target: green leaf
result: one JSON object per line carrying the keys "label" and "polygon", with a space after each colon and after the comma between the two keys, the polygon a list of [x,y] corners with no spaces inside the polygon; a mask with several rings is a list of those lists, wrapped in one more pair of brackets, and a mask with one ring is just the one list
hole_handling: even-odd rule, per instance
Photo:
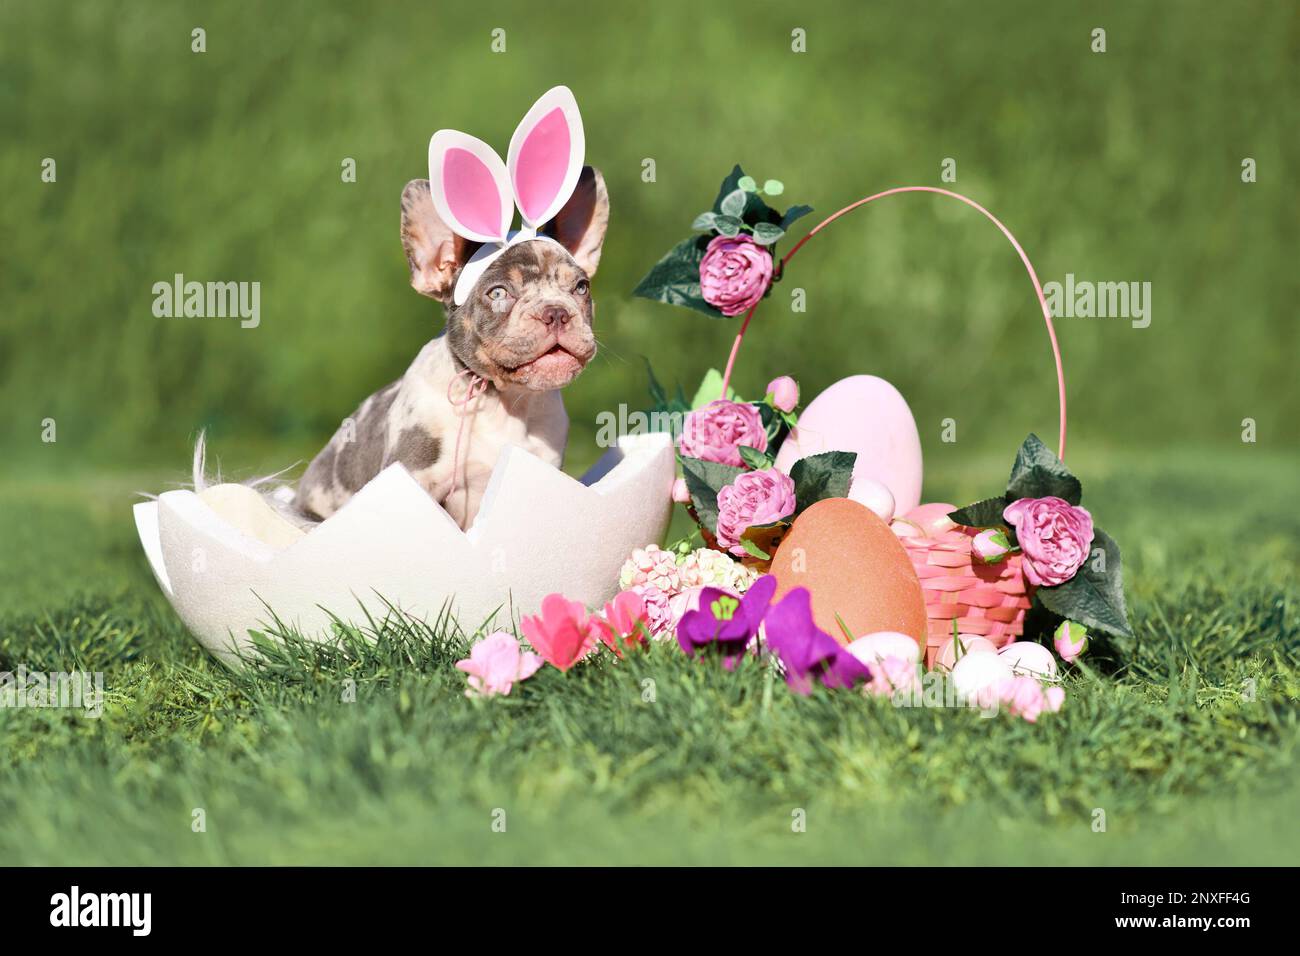
{"label": "green leaf", "polygon": [[740,543],[746,552],[755,557],[762,560],[769,560],[771,556],[752,541],[747,538],[742,537]]}
{"label": "green leaf", "polygon": [[1092,553],[1073,578],[1059,585],[1038,588],[1036,596],[1045,608],[1053,613],[1091,628],[1096,628],[1116,636],[1133,637],[1127,617],[1126,603],[1123,588],[1121,555],[1117,543],[1100,529],[1094,529],[1093,553],[1100,549],[1104,557],[1104,570],[1099,569],[1097,556]]}
{"label": "green leaf", "polygon": [[717,493],[745,470],[738,467],[692,458],[680,457],[684,478],[691,496],[696,513],[702,525],[712,532],[716,532],[718,512],[717,503]]}
{"label": "green leaf", "polygon": [[753,447],[741,445],[738,449],[741,458],[749,468],[756,470],[766,469],[773,466],[774,460],[772,456]]}
{"label": "green leaf", "polygon": [[747,205],[748,193],[742,188],[738,188],[722,199],[719,208],[722,215],[738,218],[742,216]]}
{"label": "green leaf", "polygon": [[716,224],[717,214],[711,211],[707,211],[697,216],[692,224],[692,229],[698,231],[710,231],[714,229]]}
{"label": "green leaf", "polygon": [[690,308],[715,318],[727,318],[718,310],[704,300],[700,289],[699,266],[710,237],[705,235],[698,235],[685,240],[674,247],[652,268],[633,291],[633,295],[674,305]]}
{"label": "green leaf", "polygon": [[740,177],[737,182],[737,187],[746,192],[755,192],[758,188],[756,181],[753,177],[746,175]]}
{"label": "green leaf", "polygon": [[746,178],[741,166],[736,165],[731,172],[723,181],[713,206],[714,210],[721,213],[723,200],[738,190],[745,194],[746,200],[743,211],[737,214],[745,222],[751,224],[761,221],[777,222],[780,215],[768,205],[757,192],[746,192],[740,185],[741,179]]}
{"label": "green leaf", "polygon": [[766,194],[772,196],[781,195],[784,191],[784,185],[781,181],[773,179],[769,179],[764,182],[762,191]]}
{"label": "green leaf", "polygon": [[[696,409],[722,397],[722,373],[711,367],[705,374],[691,402],[691,410]],[[726,398],[732,401],[742,401],[734,390],[729,385]]]}
{"label": "green leaf", "polygon": [[948,517],[958,524],[975,528],[985,528],[1003,526],[1007,524],[1002,514],[1008,503],[1005,496],[980,500],[950,513]]}
{"label": "green leaf", "polygon": [[795,485],[796,514],[802,513],[808,507],[820,500],[847,496],[853,470],[856,460],[856,453],[840,451],[831,451],[801,459],[794,464],[789,474]]}
{"label": "green leaf", "polygon": [[754,225],[753,232],[755,242],[761,245],[769,245],[778,241],[786,233],[781,227],[770,223],[761,222]]}
{"label": "green leaf", "polygon": [[1053,496],[1061,498],[1073,505],[1079,505],[1081,498],[1081,483],[1069,471],[1055,454],[1049,450],[1037,436],[1031,433],[1026,439],[1018,452],[1008,483],[1006,496],[1009,503],[1021,498],[1038,498]]}
{"label": "green leaf", "polygon": [[780,219],[779,224],[781,228],[787,230],[792,223],[813,211],[813,207],[806,205],[796,205],[789,208]]}
{"label": "green leaf", "polygon": [[743,225],[743,221],[737,217],[728,215],[721,215],[716,218],[714,227],[720,235],[727,237],[734,237],[739,233]]}
{"label": "green leaf", "polygon": [[768,448],[777,448],[786,428],[784,419],[771,404],[764,402],[751,403],[758,409],[767,440]]}

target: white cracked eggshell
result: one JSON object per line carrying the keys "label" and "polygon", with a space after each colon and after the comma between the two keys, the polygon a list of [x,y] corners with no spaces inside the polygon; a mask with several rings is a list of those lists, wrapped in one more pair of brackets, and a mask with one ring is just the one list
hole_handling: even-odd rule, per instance
{"label": "white cracked eggshell", "polygon": [[[669,435],[655,434],[624,436],[580,482],[518,447],[508,446],[497,460],[474,525],[464,532],[398,463],[390,466],[365,485],[341,509],[305,535],[278,547],[237,527],[191,490],[171,491],[133,508],[140,540],[160,586],[190,631],[204,647],[229,665],[237,663],[237,652],[251,653],[250,630],[266,630],[271,611],[309,637],[329,636],[330,619],[324,608],[355,624],[366,625],[366,609],[379,621],[389,612],[385,599],[408,613],[433,621],[447,604],[465,629],[474,629],[498,611],[498,621],[536,612],[543,596],[556,591],[591,608],[600,606],[617,592],[619,568],[634,548],[662,540],[670,514],[675,459]],[[238,493],[225,493],[241,507],[249,503]]]}
{"label": "white cracked eggshell", "polygon": [[907,402],[891,383],[874,375],[855,375],[834,383],[817,396],[800,415],[797,424],[783,443],[776,457],[776,467],[787,474],[798,459],[828,451],[849,451],[857,453],[853,476],[855,484],[864,478],[881,482],[892,493],[895,514],[905,515],[919,504],[922,480],[922,450],[915,422]]}

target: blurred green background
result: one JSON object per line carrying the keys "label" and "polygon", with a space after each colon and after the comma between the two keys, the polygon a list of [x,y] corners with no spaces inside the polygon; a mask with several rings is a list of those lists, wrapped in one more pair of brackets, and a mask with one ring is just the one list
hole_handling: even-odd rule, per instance
{"label": "blurred green background", "polygon": [[[805,3],[595,5],[583,3],[385,4],[361,11],[352,3],[6,3],[0,11],[2,307],[0,333],[0,455],[12,469],[184,468],[194,432],[208,426],[228,472],[255,473],[313,454],[361,398],[398,375],[441,324],[440,309],[410,290],[397,232],[399,191],[425,173],[427,137],[441,125],[468,130],[504,150],[515,123],[539,92],[561,81],[573,87],[586,119],[588,159],[606,174],[613,217],[596,289],[601,357],[565,395],[574,424],[570,465],[591,461],[597,412],[646,403],[643,355],[665,381],[692,389],[707,367],[723,363],[735,325],[629,297],[637,280],[688,228],[733,163],[786,182],[785,202],[809,202],[823,215],[867,193],[900,184],[947,185],[984,203],[1017,234],[1044,278],[1152,282],[1152,325],[1141,330],[1120,319],[1060,319],[1076,454],[1171,441],[1242,455],[1241,419],[1257,420],[1260,448],[1295,450],[1297,401],[1295,112],[1300,23],[1295,3]],[[843,375],[866,371],[888,376],[912,403],[930,461],[955,463],[985,449],[1007,457],[1029,429],[1056,434],[1050,355],[1027,278],[1006,241],[976,213],[950,200],[910,195],[869,206],[816,239],[756,317],[740,363],[739,390],[751,395],[780,372],[798,376],[808,396]],[[261,282],[261,327],[242,330],[235,319],[154,318],[152,284],[173,277]],[[939,442],[942,418],[958,419],[958,445]],[[807,289],[807,313],[789,311],[790,287]],[[1257,160],[1258,183],[1241,182],[1242,158]],[[191,28],[205,28],[207,53],[191,53]],[[940,183],[940,162],[956,159],[957,183]],[[44,418],[57,420],[57,444],[40,442]],[[1106,53],[1091,52],[1092,28],[1106,28]],[[43,158],[57,160],[57,183],[41,182]],[[357,182],[340,181],[343,158],[356,159]],[[806,30],[807,53],[791,52],[792,29]],[[506,53],[491,50],[495,28],[505,29]],[[644,159],[655,160],[656,182],[642,181]]]}

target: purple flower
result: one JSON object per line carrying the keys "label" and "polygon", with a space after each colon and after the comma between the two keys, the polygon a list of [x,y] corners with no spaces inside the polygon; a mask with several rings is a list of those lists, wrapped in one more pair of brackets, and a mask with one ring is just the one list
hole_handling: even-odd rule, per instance
{"label": "purple flower", "polygon": [[722,487],[717,496],[718,514],[716,534],[719,546],[726,548],[733,554],[743,556],[746,552],[740,541],[750,527],[772,524],[793,514],[796,506],[794,482],[789,476],[774,468],[740,473],[731,484]]}
{"label": "purple flower", "polygon": [[844,649],[833,637],[818,628],[813,620],[808,589],[799,587],[790,591],[783,599],[768,610],[765,622],[765,638],[767,646],[775,652],[785,667],[787,682],[796,693],[809,694],[816,679],[829,688],[852,688],[856,683],[870,681],[872,676],[870,668]]}
{"label": "purple flower", "polygon": [[751,404],[719,399],[689,413],[685,418],[679,442],[679,450],[682,456],[740,467],[745,465],[738,449],[742,445],[752,447],[761,452],[767,451],[767,437],[758,408]]}
{"label": "purple flower", "polygon": [[717,236],[710,241],[700,264],[700,280],[702,297],[726,316],[735,316],[750,309],[760,300],[770,284],[773,271],[772,254],[765,248],[755,243],[749,235],[740,234],[733,237]]}
{"label": "purple flower", "polygon": [[1059,497],[1048,496],[1041,498],[1021,498],[1007,506],[1003,513],[1004,520],[1016,528],[1018,543],[1023,553],[1022,568],[1027,579],[1036,586],[1056,586],[1072,578],[1087,559],[1094,534],[1092,518],[1087,510],[1070,504]]}
{"label": "purple flower", "polygon": [[696,651],[706,646],[712,646],[723,655],[724,666],[731,669],[757,634],[776,588],[776,578],[766,574],[753,584],[742,598],[719,588],[707,587],[702,590],[698,609],[685,612],[677,626],[677,634],[679,643],[688,656],[694,656]]}

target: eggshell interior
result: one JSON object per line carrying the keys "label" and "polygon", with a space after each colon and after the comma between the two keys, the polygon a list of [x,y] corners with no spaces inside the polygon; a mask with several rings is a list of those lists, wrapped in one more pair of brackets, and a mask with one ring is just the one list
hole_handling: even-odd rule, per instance
{"label": "eggshell interior", "polygon": [[463,532],[398,463],[386,468],[331,517],[298,539],[268,543],[259,532],[266,518],[245,495],[223,492],[217,503],[233,522],[192,491],[172,491],[134,507],[138,534],[160,586],[199,643],[229,664],[251,651],[250,630],[265,630],[273,614],[311,638],[329,636],[330,612],[361,627],[390,613],[386,601],[417,617],[432,621],[446,606],[469,631],[495,616],[499,624],[537,611],[543,596],[556,591],[589,607],[599,607],[616,593],[619,568],[634,548],[662,540],[670,514],[674,459],[670,436],[660,433],[624,437],[580,482],[518,447],[508,446],[497,462],[473,527]]}
{"label": "eggshell interior", "polygon": [[854,636],[886,631],[903,633],[925,648],[926,612],[920,584],[908,554],[887,523],[863,505],[841,497],[816,502],[796,519],[773,558],[771,570],[778,580],[777,598],[800,586],[809,588],[814,619],[819,627],[842,643],[848,643],[837,619],[837,613]]}

